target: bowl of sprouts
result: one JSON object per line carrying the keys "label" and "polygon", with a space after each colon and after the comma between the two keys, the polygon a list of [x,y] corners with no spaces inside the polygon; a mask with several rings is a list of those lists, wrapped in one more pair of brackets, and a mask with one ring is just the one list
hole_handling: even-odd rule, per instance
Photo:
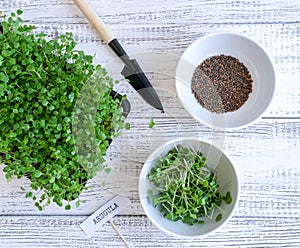
{"label": "bowl of sprouts", "polygon": [[179,237],[190,238],[195,238],[203,236],[216,230],[225,224],[233,214],[239,198],[239,184],[237,172],[232,162],[226,154],[218,148],[208,142],[197,138],[187,137],[169,141],[158,148],[149,156],[144,165],[140,174],[139,183],[139,195],[142,206],[147,216],[153,224],[166,233]]}

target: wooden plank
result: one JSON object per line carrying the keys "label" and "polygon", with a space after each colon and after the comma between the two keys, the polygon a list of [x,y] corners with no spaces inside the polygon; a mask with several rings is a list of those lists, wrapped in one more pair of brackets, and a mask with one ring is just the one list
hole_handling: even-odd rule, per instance
{"label": "wooden plank", "polygon": [[[165,234],[159,230],[144,216],[119,216],[114,218],[114,222],[126,239],[130,247],[237,247],[283,247],[297,247],[300,241],[299,237],[300,233],[300,219],[295,216],[292,218],[288,218],[260,216],[252,216],[250,212],[248,215],[239,216],[235,216],[223,227],[216,232],[205,237],[192,240],[173,237]],[[109,224],[106,224],[90,238],[86,237],[79,227],[79,224],[86,218],[83,216],[36,216],[34,217],[28,216],[2,217],[0,220],[0,247],[5,248],[9,247],[22,248],[37,247],[41,248],[60,247],[71,248],[94,247],[123,247],[125,246]]]}
{"label": "wooden plank", "polygon": [[[275,63],[279,66],[278,70],[295,74],[299,74],[299,53],[300,49],[299,20],[297,13],[300,9],[299,1],[295,0],[286,1],[282,8],[282,1],[277,0],[268,5],[268,0],[260,1],[223,1],[215,0],[208,3],[178,1],[164,0],[166,7],[162,7],[162,2],[157,0],[145,9],[146,1],[127,1],[125,5],[123,1],[114,1],[108,6],[101,1],[89,1],[95,8],[104,13],[103,19],[107,21],[114,34],[124,43],[131,54],[143,51],[170,53],[177,52],[179,56],[189,44],[204,34],[221,31],[233,31],[242,33],[256,40],[265,47],[274,59]],[[50,4],[43,1],[4,1],[5,11],[11,11],[10,8],[23,7],[25,11],[24,16],[38,25],[43,32],[49,33],[52,37],[64,32],[72,32],[86,51],[99,54],[98,59],[102,62],[113,57],[105,57],[110,53],[105,52],[102,46],[96,45],[99,41],[98,35],[82,16],[72,1],[56,1],[58,4]],[[221,19],[210,17],[208,13],[212,13]],[[132,12],[133,5],[137,11]],[[267,22],[265,15],[268,15]],[[117,10],[118,14],[114,14]]]}
{"label": "wooden plank", "polygon": [[[20,190],[20,186],[29,187],[29,181],[25,179],[20,180],[14,179],[10,182],[6,182],[3,172],[0,173],[0,215],[18,214],[27,215],[49,215],[53,214],[62,215],[68,214],[81,215],[90,214],[116,194],[124,194],[129,196],[133,203],[125,212],[130,215],[143,214],[138,195],[138,177],[144,161],[155,148],[168,140],[181,136],[192,136],[211,141],[221,148],[224,147],[227,154],[231,157],[239,172],[241,184],[241,191],[240,214],[250,212],[254,215],[279,216],[288,216],[300,214],[300,200],[299,196],[300,188],[300,169],[299,165],[300,155],[298,151],[300,147],[299,131],[300,121],[268,120],[239,131],[234,131],[226,133],[223,141],[222,133],[212,133],[209,128],[199,126],[197,122],[192,122],[188,119],[179,120],[178,125],[174,125],[170,120],[159,119],[156,128],[152,128],[148,136],[149,128],[143,119],[137,120],[134,124],[138,126],[113,142],[107,154],[107,164],[112,170],[111,174],[101,173],[88,184],[92,188],[82,194],[82,200],[86,201],[83,205],[68,212],[55,206],[51,206],[41,213],[36,210],[31,200],[25,199],[24,193]],[[106,182],[106,187],[102,186],[102,181]]]}
{"label": "wooden plank", "polygon": [[[225,30],[229,30],[242,33],[258,41],[268,52],[271,56],[274,62],[277,75],[277,87],[274,99],[265,117],[281,117],[298,118],[300,114],[299,108],[300,90],[299,84],[300,80],[300,62],[299,57],[300,45],[300,37],[297,31],[300,27],[300,24],[291,24],[287,25],[281,24],[272,24],[250,25],[247,24],[243,25],[215,25],[210,27],[206,26],[194,26],[194,31],[190,38],[185,32],[186,27],[184,25],[167,30],[162,37],[155,28],[144,28],[141,26],[129,28],[127,33],[133,35],[133,37],[124,36],[120,38],[124,42],[128,51],[133,57],[138,59],[144,70],[161,97],[166,110],[173,114],[176,110],[176,115],[187,117],[189,116],[182,106],[179,100],[176,96],[175,87],[175,75],[177,63],[180,57],[180,53],[194,40],[204,34],[211,32]],[[122,93],[127,93],[133,108],[147,108],[148,106],[132,88],[121,77],[120,72],[123,67],[120,62],[107,47],[99,43],[99,37],[91,31],[80,25],[71,26],[62,25],[58,26],[50,26],[49,30],[45,25],[40,27],[50,34],[55,36],[60,32],[72,31],[79,41],[78,49],[82,49],[91,54],[96,54],[95,62],[103,64],[114,78],[122,81],[121,85],[117,88]],[[160,117],[159,112],[148,109],[154,117]],[[174,33],[178,33],[181,37],[174,37]],[[144,37],[143,41],[139,41],[139,37]],[[274,39],[277,43],[274,47]],[[117,28],[121,30],[122,26]],[[139,43],[139,46],[134,44]]]}
{"label": "wooden plank", "polygon": [[[238,1],[232,0],[223,1],[219,0],[200,1],[164,0],[166,1],[155,0],[151,1],[151,5],[147,0],[131,0],[123,1],[121,0],[113,1],[108,4],[103,0],[90,0],[89,2],[101,17],[108,23],[141,23],[144,25],[151,24],[156,22],[175,23],[179,21],[185,24],[196,23],[271,23],[279,23],[283,22],[290,23],[299,21],[297,14],[300,8],[299,1],[295,0],[288,0],[284,2],[280,0],[253,0],[255,1],[242,0]],[[36,20],[49,23],[66,22],[72,23],[72,17],[77,16],[83,21],[82,16],[74,5],[72,0],[57,0],[50,2],[39,0],[34,1],[10,0],[4,0],[2,4],[5,9],[11,11],[17,8],[21,8],[31,13]]]}
{"label": "wooden plank", "polygon": [[[177,95],[175,88],[175,78],[174,73],[177,62],[166,60],[171,63],[163,63],[163,69],[166,69],[167,73],[161,73],[161,71],[154,66],[155,62],[151,62],[153,66],[146,60],[146,62],[144,67],[148,73],[149,79],[157,91],[160,97],[166,113],[164,115],[152,108],[146,103],[143,100],[124,80],[115,88],[121,93],[127,95],[132,107],[129,119],[132,118],[144,117],[158,119],[162,118],[163,119],[168,118],[172,119],[189,118],[191,117],[187,111],[184,108]],[[299,107],[300,105],[300,89],[299,85],[300,79],[300,73],[296,75],[296,74],[283,73],[277,72],[277,82],[276,89],[273,100],[268,108],[265,112],[262,117],[267,118],[300,118],[300,113]],[[110,71],[114,71],[114,78],[120,79],[116,72],[119,71],[116,67],[109,67]],[[158,59],[163,57],[159,56],[152,56]],[[139,61],[144,61],[140,59]]]}
{"label": "wooden plank", "polygon": [[[284,73],[299,74],[299,54],[300,40],[299,31],[300,23],[290,24],[281,23],[269,24],[193,24],[189,25],[181,24],[172,24],[156,23],[145,26],[139,23],[133,25],[117,24],[111,27],[112,31],[120,40],[130,54],[134,54],[146,52],[169,54],[174,55],[178,57],[191,43],[205,34],[224,31],[241,33],[253,39],[266,49],[274,61],[279,71]],[[71,25],[62,23],[52,25],[40,23],[38,31],[43,31],[53,37],[66,32],[72,32],[79,43],[78,48],[83,49],[90,54],[99,54],[96,57],[97,61],[103,63],[111,62],[114,57],[107,47],[99,44],[100,38],[90,25],[76,23]]]}

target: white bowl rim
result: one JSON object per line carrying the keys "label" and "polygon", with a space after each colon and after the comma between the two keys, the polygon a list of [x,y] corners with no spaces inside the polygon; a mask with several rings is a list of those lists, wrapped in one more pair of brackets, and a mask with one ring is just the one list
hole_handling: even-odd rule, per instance
{"label": "white bowl rim", "polygon": [[[192,137],[182,137],[174,139],[173,139],[163,144],[153,151],[146,160],[140,173],[139,180],[139,186],[138,184],[139,192],[139,198],[144,211],[152,223],[158,228],[164,232],[169,234],[173,236],[188,239],[193,239],[206,236],[206,235],[211,234],[218,230],[220,228],[224,226],[231,218],[237,207],[239,201],[240,195],[240,185],[238,173],[237,169],[234,165],[234,164],[227,154],[227,153],[223,151],[214,145],[204,139]],[[145,165],[151,161],[155,155],[161,151],[164,147],[180,141],[196,141],[200,143],[204,143],[213,147],[221,152],[227,158],[231,165],[235,174],[236,178],[236,185],[237,193],[235,202],[230,213],[224,221],[214,229],[203,234],[196,235],[192,236],[188,236],[175,233],[172,232],[159,225],[152,217],[149,212],[145,204],[143,199],[146,197],[142,196],[141,197],[142,180],[140,179],[142,179],[141,175],[143,174],[146,169]]]}
{"label": "white bowl rim", "polygon": [[182,101],[179,93],[177,82],[177,74],[178,68],[180,65],[181,60],[183,60],[186,55],[191,47],[195,46],[197,43],[207,38],[220,35],[231,35],[240,37],[247,40],[251,42],[261,49],[261,50],[266,57],[269,61],[271,65],[272,73],[273,78],[274,76],[274,80],[273,91],[271,95],[271,99],[261,114],[251,121],[243,125],[241,125],[233,127],[225,127],[215,126],[203,120],[186,109],[189,114],[196,120],[205,125],[211,128],[218,130],[236,130],[241,129],[250,125],[254,123],[263,116],[263,115],[269,108],[274,98],[277,86],[277,78],[276,74],[275,65],[271,57],[263,46],[253,39],[249,37],[234,31],[219,31],[215,32],[214,32],[206,34],[197,39],[190,44],[183,53],[178,61],[175,72],[175,85],[177,94],[180,99],[180,101]]}

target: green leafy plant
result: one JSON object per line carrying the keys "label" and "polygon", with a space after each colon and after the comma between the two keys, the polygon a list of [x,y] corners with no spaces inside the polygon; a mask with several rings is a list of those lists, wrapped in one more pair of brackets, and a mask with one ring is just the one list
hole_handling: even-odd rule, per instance
{"label": "green leafy plant", "polygon": [[[204,223],[204,217],[211,217],[215,208],[221,209],[221,204],[224,200],[229,205],[232,201],[231,195],[229,191],[224,197],[218,190],[217,178],[215,172],[206,165],[206,159],[200,152],[196,152],[189,148],[178,145],[169,151],[166,156],[160,158],[158,164],[152,169],[148,175],[148,179],[154,184],[158,192],[154,194],[152,190],[149,192],[155,207],[159,207],[165,218],[175,221],[181,220],[185,223],[191,225]],[[219,213],[215,220],[220,221],[223,215]]]}
{"label": "green leafy plant", "polygon": [[[71,208],[70,202],[76,199],[76,206],[80,205],[79,194],[86,189],[86,182],[95,176],[97,172],[103,170],[109,172],[108,168],[103,168],[104,157],[110,142],[112,138],[120,134],[122,129],[129,126],[123,122],[125,118],[120,107],[120,100],[113,97],[111,93],[116,81],[109,77],[105,69],[98,65],[93,65],[93,57],[75,49],[76,43],[70,32],[53,39],[48,39],[45,34],[35,32],[35,26],[29,25],[20,16],[23,12],[19,10],[15,13],[11,13],[10,16],[2,15],[1,20],[2,29],[0,33],[0,162],[4,164],[4,171],[8,180],[15,176],[19,178],[26,177],[31,180],[30,189],[27,190],[26,197],[34,199],[36,207],[40,210],[52,202],[69,209]],[[76,113],[81,111],[80,105],[76,105],[78,99],[85,99],[81,96],[87,81],[91,83],[97,81],[97,95],[92,95],[96,106],[92,121],[94,138],[96,146],[97,160],[93,159],[94,164],[89,166],[83,166],[84,158],[95,152],[88,149],[79,151],[75,144],[81,142],[89,136],[84,125],[77,127],[77,137],[74,136],[73,125],[81,121]],[[90,91],[93,87],[87,87]],[[81,132],[85,132],[84,136]]]}

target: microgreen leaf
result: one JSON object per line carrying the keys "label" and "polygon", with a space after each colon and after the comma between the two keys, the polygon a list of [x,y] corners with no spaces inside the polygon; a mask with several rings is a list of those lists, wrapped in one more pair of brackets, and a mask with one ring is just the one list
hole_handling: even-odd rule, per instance
{"label": "microgreen leaf", "polygon": [[33,177],[38,178],[42,176],[42,172],[40,171],[36,171],[33,173]]}
{"label": "microgreen leaf", "polygon": [[128,130],[130,129],[130,123],[126,123],[125,125],[125,129]]}
{"label": "microgreen leaf", "polygon": [[224,198],[226,203],[229,204],[233,201],[232,200],[231,193],[228,191],[225,196]]}
{"label": "microgreen leaf", "polygon": [[5,83],[7,83],[9,80],[8,76],[3,72],[0,72],[0,81],[1,81]]}
{"label": "microgreen leaf", "polygon": [[222,218],[222,214],[220,214],[222,213],[218,214],[215,220],[217,221],[215,222],[219,222]]}
{"label": "microgreen leaf", "polygon": [[153,128],[155,126],[155,122],[154,122],[153,118],[150,119],[149,128]]}
{"label": "microgreen leaf", "polygon": [[71,209],[71,205],[69,204],[65,206],[65,210],[70,210]]}

